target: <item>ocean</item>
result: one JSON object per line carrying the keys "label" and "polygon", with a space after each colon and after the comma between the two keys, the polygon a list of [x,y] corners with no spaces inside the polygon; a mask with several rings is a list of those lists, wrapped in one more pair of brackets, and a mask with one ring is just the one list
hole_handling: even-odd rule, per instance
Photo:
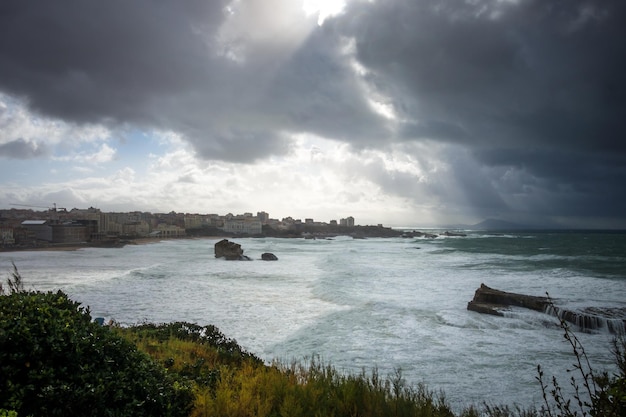
{"label": "ocean", "polygon": [[[86,248],[75,251],[29,251],[0,253],[0,268],[8,278],[14,261],[28,290],[62,290],[91,310],[91,315],[127,325],[145,322],[187,321],[203,325],[212,324],[249,351],[269,362],[305,362],[313,358],[346,373],[371,373],[375,368],[382,377],[400,372],[407,385],[425,384],[431,391],[442,392],[455,410],[474,404],[542,406],[542,392],[536,378],[539,364],[549,379],[554,374],[566,388],[575,359],[555,317],[515,307],[504,318],[467,311],[467,305],[481,283],[500,290],[542,296],[549,294],[557,306],[577,311],[587,308],[626,310],[626,234],[614,232],[545,232],[535,231],[495,234],[468,231],[466,237],[354,239],[340,236],[328,239],[234,238],[253,261],[227,261],[214,258],[213,246],[219,239],[185,239],[116,248]],[[575,331],[596,371],[616,369],[610,343],[615,336],[603,328],[588,332]],[[263,252],[275,253],[279,261],[260,261]]]}

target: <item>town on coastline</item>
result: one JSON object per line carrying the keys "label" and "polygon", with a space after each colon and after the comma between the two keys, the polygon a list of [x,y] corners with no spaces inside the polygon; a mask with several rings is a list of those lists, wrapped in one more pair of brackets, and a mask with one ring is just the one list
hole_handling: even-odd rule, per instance
{"label": "town on coastline", "polygon": [[326,238],[341,235],[347,235],[356,238],[401,236],[403,232],[382,225],[370,226],[356,226],[353,216],[327,222],[319,222],[309,218],[304,220],[287,217],[281,220],[273,219],[265,212],[220,215],[216,214],[207,214],[131,212],[104,212],[96,208],[81,209],[75,208],[69,210],[55,207],[40,211],[24,208],[0,209],[0,250],[11,250],[79,246],[120,246],[148,239],[224,236]]}

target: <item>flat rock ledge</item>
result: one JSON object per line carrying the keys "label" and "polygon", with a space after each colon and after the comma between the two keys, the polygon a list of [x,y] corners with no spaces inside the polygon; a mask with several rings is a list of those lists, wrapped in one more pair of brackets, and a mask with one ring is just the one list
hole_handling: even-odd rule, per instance
{"label": "flat rock ledge", "polygon": [[502,291],[491,288],[483,284],[476,290],[473,300],[468,303],[467,310],[474,311],[481,313],[502,316],[505,314],[501,310],[506,310],[508,306],[514,306],[526,308],[544,313],[546,309],[550,304],[549,299],[545,297],[532,296]]}
{"label": "flat rock ledge", "polygon": [[578,327],[583,331],[594,331],[604,329],[613,334],[625,334],[626,326],[626,309],[620,308],[602,308],[592,307],[577,311],[571,311],[555,306],[548,297],[534,296],[503,291],[491,288],[482,283],[475,293],[473,300],[468,303],[467,310],[504,317],[504,312],[511,306],[521,307],[555,316]]}

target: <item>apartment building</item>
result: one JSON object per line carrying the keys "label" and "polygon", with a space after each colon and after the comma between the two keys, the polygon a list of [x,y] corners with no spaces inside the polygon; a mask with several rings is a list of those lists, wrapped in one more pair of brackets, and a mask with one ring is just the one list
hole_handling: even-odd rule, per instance
{"label": "apartment building", "polygon": [[342,218],[340,221],[340,226],[349,227],[354,227],[355,223],[355,219],[351,216],[350,216],[346,218]]}
{"label": "apartment building", "polygon": [[261,220],[255,217],[244,216],[239,216],[224,220],[223,232],[239,234],[249,234],[253,235],[262,233],[262,225]]}

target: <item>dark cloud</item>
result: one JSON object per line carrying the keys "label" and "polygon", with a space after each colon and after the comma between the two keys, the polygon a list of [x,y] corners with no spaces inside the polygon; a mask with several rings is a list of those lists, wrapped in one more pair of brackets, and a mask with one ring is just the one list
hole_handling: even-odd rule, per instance
{"label": "dark cloud", "polygon": [[571,150],[560,151],[555,149],[519,149],[513,150],[485,149],[475,151],[478,160],[500,173],[492,176],[501,195],[516,196],[510,200],[518,201],[527,212],[540,213],[549,216],[600,216],[617,218],[623,217],[626,207],[624,200],[624,192],[626,188],[626,154]]}
{"label": "dark cloud", "polygon": [[282,121],[288,130],[298,132],[311,132],[321,136],[349,142],[355,145],[369,145],[376,146],[380,141],[389,139],[392,133],[390,128],[381,116],[376,114],[366,100],[361,81],[351,66],[350,55],[346,50],[350,46],[333,31],[318,30],[312,33],[303,44],[278,71],[273,81],[268,95],[282,116]]}
{"label": "dark cloud", "polygon": [[0,53],[1,88],[7,92],[28,97],[32,108],[50,115],[79,122],[99,122],[110,118],[119,121],[154,121],[146,107],[169,96],[192,90],[194,85],[206,75],[196,67],[206,64],[196,58],[203,48],[202,37],[194,34],[192,30],[195,24],[200,29],[219,23],[222,13],[219,2],[185,1],[170,6],[167,2],[140,1],[134,2],[113,1],[109,2],[67,0],[57,3],[32,4],[16,1],[3,2],[0,18]]}
{"label": "dark cloud", "polygon": [[[545,216],[590,215],[622,217],[626,210],[626,179],[624,175],[626,159],[626,83],[623,78],[626,73],[626,3],[617,0],[604,2],[524,0],[517,2],[489,1],[392,0],[372,3],[355,2],[335,27],[347,36],[355,36],[358,60],[372,72],[372,83],[389,95],[405,123],[399,129],[398,140],[411,141],[428,139],[474,149],[469,155],[476,162],[460,161],[455,164],[457,184],[463,184],[470,200],[467,205],[483,216],[499,206],[498,200],[507,201],[508,210],[541,211]],[[471,179],[481,178],[482,187],[473,187]]]}
{"label": "dark cloud", "polygon": [[[478,216],[507,212],[536,212],[548,217],[557,215],[624,217],[625,210],[626,108],[626,3],[621,0],[592,1],[520,0],[419,0],[351,1],[343,15],[327,20],[321,28],[299,19],[297,25],[279,18],[282,12],[294,13],[300,3],[253,0],[237,2],[191,0],[164,2],[153,0],[122,1],[68,0],[38,3],[10,0],[0,4],[0,91],[26,100],[31,110],[76,124],[89,123],[169,130],[182,134],[203,158],[250,162],[289,151],[288,133],[306,132],[351,143],[355,149],[376,148],[434,141],[451,147],[439,155],[452,169],[437,182],[417,183],[409,176],[384,179],[384,169],[371,177],[392,193],[414,197],[418,191],[463,206]],[[376,95],[393,106],[398,118],[390,121],[374,111],[369,100]],[[1,148],[5,155],[29,155],[29,144],[17,139]]]}
{"label": "dark cloud", "polygon": [[44,145],[26,141],[20,138],[16,140],[0,144],[0,157],[16,159],[30,159],[48,155],[51,153],[48,147]]}
{"label": "dark cloud", "polygon": [[528,144],[558,147],[562,145],[611,150],[624,150],[622,117],[626,109],[626,86],[622,78],[626,70],[626,40],[623,23],[626,18],[626,5],[618,0],[603,2],[571,1],[566,2],[523,0],[518,2],[482,1],[469,2],[429,0],[415,1],[393,0],[365,5],[358,2],[345,18],[349,23],[347,33],[357,37],[358,60],[376,73],[378,85],[392,93],[397,106],[412,123],[405,133],[409,138],[423,136],[466,143],[524,147]]}
{"label": "dark cloud", "polygon": [[[356,133],[364,137],[382,133],[371,120],[375,116],[362,97],[351,70],[340,58],[340,43],[320,32],[308,39],[308,31],[317,29],[312,18],[309,27],[296,30],[302,45],[294,44],[290,26],[275,35],[271,25],[278,14],[289,11],[287,5],[301,9],[288,2],[238,2],[188,0],[176,2],[141,0],[134,2],[115,0],[109,2],[64,0],[59,2],[36,5],[18,1],[3,2],[0,13],[0,91],[27,99],[30,108],[40,113],[75,123],[104,123],[110,126],[129,124],[144,128],[171,130],[183,134],[203,157],[247,162],[283,152],[289,148],[281,133],[306,131],[346,140]],[[276,3],[281,9],[269,10]]]}

